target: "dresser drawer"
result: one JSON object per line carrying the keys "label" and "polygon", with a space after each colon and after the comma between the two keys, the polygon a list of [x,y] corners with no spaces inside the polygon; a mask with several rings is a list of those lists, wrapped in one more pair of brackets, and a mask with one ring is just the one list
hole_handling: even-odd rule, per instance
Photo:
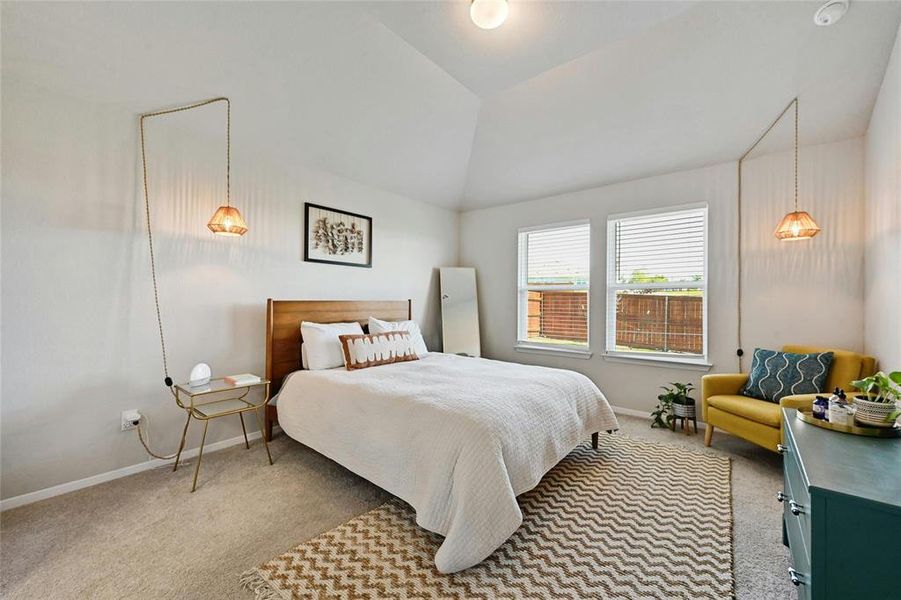
{"label": "dresser drawer", "polygon": [[[792,566],[800,580],[800,585],[797,586],[798,598],[802,600],[811,598],[811,571],[809,549],[801,532],[800,522],[786,510],[783,519],[789,544],[789,548],[792,559]],[[786,578],[790,578],[790,573],[785,573]]]}
{"label": "dresser drawer", "polygon": [[793,521],[798,523],[805,542],[809,548],[811,532],[811,504],[809,491],[804,482],[796,461],[792,456],[786,456],[784,460],[784,514],[787,521]]}
{"label": "dresser drawer", "polygon": [[790,437],[786,437],[787,443],[782,452],[783,460],[783,469],[786,485],[791,487],[794,501],[807,505],[810,501],[810,498],[807,483],[802,471],[797,451]]}

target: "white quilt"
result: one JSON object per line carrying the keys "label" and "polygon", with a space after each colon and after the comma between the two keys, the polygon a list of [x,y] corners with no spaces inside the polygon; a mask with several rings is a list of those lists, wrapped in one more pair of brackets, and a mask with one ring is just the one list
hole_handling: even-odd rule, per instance
{"label": "white quilt", "polygon": [[435,557],[435,565],[443,574],[459,571],[483,561],[520,526],[523,517],[515,496],[535,487],[544,474],[593,432],[618,429],[618,422],[603,394],[586,376],[570,371],[435,353],[420,360],[357,370],[298,371],[288,377],[277,399],[279,425],[292,438],[329,457],[410,504],[415,509],[419,526],[446,537]]}

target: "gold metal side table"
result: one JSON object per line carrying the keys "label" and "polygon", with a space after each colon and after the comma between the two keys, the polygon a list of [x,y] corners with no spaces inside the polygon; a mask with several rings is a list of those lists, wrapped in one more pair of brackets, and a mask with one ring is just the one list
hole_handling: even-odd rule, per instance
{"label": "gold metal side table", "polygon": [[[184,447],[187,431],[192,418],[205,422],[192,485],[191,492],[195,491],[204,447],[208,424],[211,419],[237,414],[241,422],[246,448],[250,448],[243,417],[244,413],[254,411],[270,466],[273,462],[258,410],[267,408],[270,397],[270,381],[265,379],[254,383],[236,386],[230,384],[221,378],[217,378],[203,386],[193,387],[186,383],[176,385],[173,392],[178,406],[187,411],[187,418],[173,469],[173,472],[177,470],[181,453]],[[245,399],[249,392],[255,387],[263,387],[263,398],[259,403],[255,404]],[[221,397],[230,392],[237,394]]]}

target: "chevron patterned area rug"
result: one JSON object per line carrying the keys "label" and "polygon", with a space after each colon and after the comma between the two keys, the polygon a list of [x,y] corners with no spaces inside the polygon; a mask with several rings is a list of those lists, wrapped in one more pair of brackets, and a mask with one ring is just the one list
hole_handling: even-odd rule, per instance
{"label": "chevron patterned area rug", "polygon": [[519,497],[525,521],[507,542],[479,565],[452,575],[441,575],[434,567],[433,558],[442,538],[416,526],[413,509],[396,499],[313,539],[242,575],[241,584],[256,594],[258,600],[305,598],[377,599],[400,598],[580,598],[734,598],[732,560],[731,464],[726,458],[615,435],[603,436],[599,451],[582,444],[549,472],[537,487]]}

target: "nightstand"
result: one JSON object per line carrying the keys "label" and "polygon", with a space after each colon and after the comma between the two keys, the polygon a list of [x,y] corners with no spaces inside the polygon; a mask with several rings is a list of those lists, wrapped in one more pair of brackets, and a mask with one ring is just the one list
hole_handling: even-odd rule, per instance
{"label": "nightstand", "polygon": [[[243,417],[244,413],[253,411],[255,415],[270,465],[272,460],[259,412],[267,407],[270,397],[270,381],[265,379],[249,384],[233,386],[221,378],[211,380],[207,385],[192,387],[186,383],[174,386],[174,393],[177,404],[187,412],[187,418],[173,469],[176,472],[185,442],[187,431],[192,418],[204,422],[204,427],[192,484],[191,492],[195,491],[201,462],[208,425],[210,420],[231,415],[238,415],[241,422],[246,448],[250,448]],[[254,403],[245,399],[253,388],[263,388],[263,396],[261,401]]]}

